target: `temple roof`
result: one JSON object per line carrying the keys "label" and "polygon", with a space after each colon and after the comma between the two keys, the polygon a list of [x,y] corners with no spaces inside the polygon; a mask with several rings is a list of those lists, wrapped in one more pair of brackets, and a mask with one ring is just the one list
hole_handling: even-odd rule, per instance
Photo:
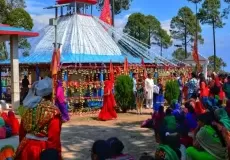
{"label": "temple roof", "polygon": [[[75,14],[71,15],[60,17],[58,21],[58,38],[57,42],[61,44],[61,63],[101,63],[99,62],[108,63],[111,61],[115,63],[123,63],[125,58],[127,57],[130,63],[140,63],[142,58],[143,58],[145,62],[150,63],[153,61],[147,57],[142,55],[146,49],[139,49],[142,47],[135,48],[139,46],[130,40],[126,40],[125,36],[119,34],[109,29],[102,25],[104,23],[99,23],[95,17]],[[54,26],[47,26],[39,31],[39,36],[35,38],[30,39],[30,43],[32,47],[31,51],[29,56],[25,57],[22,55],[19,56],[19,62],[25,64],[29,64],[50,63],[53,51],[54,33],[55,33]],[[0,61],[0,64],[5,64],[9,63],[9,60]]]}

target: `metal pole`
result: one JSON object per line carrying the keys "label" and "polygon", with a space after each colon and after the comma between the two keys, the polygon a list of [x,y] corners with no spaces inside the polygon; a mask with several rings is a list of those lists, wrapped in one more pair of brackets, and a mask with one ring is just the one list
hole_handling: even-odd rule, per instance
{"label": "metal pole", "polygon": [[216,71],[216,45],[215,32],[215,20],[213,20],[213,38],[214,52],[214,71]]}
{"label": "metal pole", "polygon": [[[53,27],[55,27],[55,47],[54,45],[55,49],[59,48],[57,46],[57,33],[58,35],[57,30],[57,24]],[[55,11],[55,19],[58,24],[57,20],[58,22],[58,9],[56,6]]]}
{"label": "metal pole", "polygon": [[114,0],[111,0],[112,4],[111,2],[112,14],[112,25],[114,26],[115,25],[114,21],[115,13],[115,5]]}
{"label": "metal pole", "polygon": [[151,49],[151,37],[150,26],[149,27],[149,46]]}
{"label": "metal pole", "polygon": [[93,11],[93,6],[91,4],[91,16]]}

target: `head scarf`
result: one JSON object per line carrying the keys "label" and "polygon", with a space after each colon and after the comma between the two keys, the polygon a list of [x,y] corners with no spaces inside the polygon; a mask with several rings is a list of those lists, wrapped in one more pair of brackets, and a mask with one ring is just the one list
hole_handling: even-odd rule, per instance
{"label": "head scarf", "polygon": [[166,155],[165,154],[165,159],[170,160],[179,160],[177,153],[170,147],[167,145],[159,144],[161,145],[159,145],[157,150],[163,150],[164,151]]}
{"label": "head scarf", "polygon": [[28,93],[28,94],[23,101],[23,103],[24,107],[29,108],[34,108],[39,104],[42,99],[42,97],[50,95],[52,92],[52,79],[48,77],[45,77],[45,78],[39,81],[35,82],[34,83],[30,89]]}
{"label": "head scarf", "polygon": [[201,128],[198,132],[196,136],[196,139],[202,148],[207,152],[213,156],[218,160],[228,159],[227,158],[227,148],[222,146],[222,144],[219,137],[218,136],[215,130],[209,125],[205,125],[205,126]]}
{"label": "head scarf", "polygon": [[121,155],[124,148],[124,146],[122,142],[117,138],[115,137],[111,137],[113,138],[109,138],[106,142],[108,143],[111,150],[112,156],[119,156],[120,153]]}
{"label": "head scarf", "polygon": [[110,148],[107,142],[103,140],[96,140],[98,141],[94,142],[92,149],[93,154],[97,155],[97,158],[100,160],[102,160],[110,158]]}
{"label": "head scarf", "polygon": [[1,127],[5,126],[5,122],[3,118],[1,116],[0,119],[0,127]]}
{"label": "head scarf", "polygon": [[228,116],[227,112],[222,108],[215,110],[215,115],[216,117],[219,121],[220,122],[229,130],[230,130],[230,118]]}
{"label": "head scarf", "polygon": [[47,149],[43,151],[42,152],[40,156],[42,157],[39,159],[44,160],[58,160],[59,158],[59,154],[57,150],[55,149]]}

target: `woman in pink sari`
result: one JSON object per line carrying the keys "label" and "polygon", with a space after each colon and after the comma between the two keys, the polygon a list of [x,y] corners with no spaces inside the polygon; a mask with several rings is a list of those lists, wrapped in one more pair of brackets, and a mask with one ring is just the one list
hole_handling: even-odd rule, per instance
{"label": "woman in pink sari", "polygon": [[105,87],[104,85],[104,91],[103,106],[100,113],[99,114],[98,118],[101,120],[105,121],[107,120],[116,119],[117,117],[117,116],[116,112],[114,108],[116,104],[114,96],[112,92],[113,85],[111,81],[107,80],[104,83]]}

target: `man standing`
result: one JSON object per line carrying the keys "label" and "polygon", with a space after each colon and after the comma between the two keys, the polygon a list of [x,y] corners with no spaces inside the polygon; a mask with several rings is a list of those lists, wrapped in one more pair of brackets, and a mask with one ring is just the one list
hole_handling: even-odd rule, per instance
{"label": "man standing", "polygon": [[24,97],[22,99],[23,101],[26,96],[28,92],[29,88],[28,85],[29,87],[29,81],[26,75],[25,75],[23,80],[22,81],[22,92],[23,92],[22,96]]}
{"label": "man standing", "polygon": [[133,73],[133,91],[135,102],[136,106],[137,104],[137,100],[136,102],[137,98],[137,74],[135,73]]}
{"label": "man standing", "polygon": [[147,109],[152,108],[153,108],[153,96],[154,82],[150,73],[149,73],[147,78],[145,80],[145,87],[146,101],[146,107]]}

